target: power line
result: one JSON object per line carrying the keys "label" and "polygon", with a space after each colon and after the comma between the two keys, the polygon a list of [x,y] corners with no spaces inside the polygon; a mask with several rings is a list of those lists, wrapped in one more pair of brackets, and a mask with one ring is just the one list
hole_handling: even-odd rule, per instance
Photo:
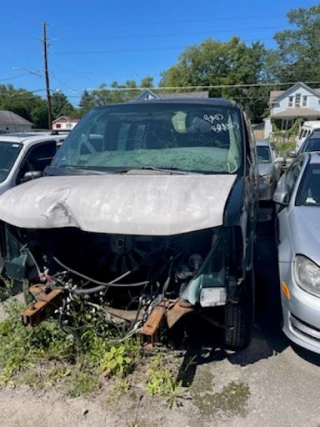
{"label": "power line", "polygon": [[[133,25],[141,25],[166,24],[192,23],[202,23],[206,22],[213,23],[217,21],[229,21],[238,20],[242,21],[246,20],[259,19],[278,18],[280,17],[285,18],[286,16],[282,14],[277,14],[275,15],[270,15],[248,16],[227,16],[215,16],[214,19],[193,19],[195,18],[176,20],[161,20],[127,21],[117,21],[109,20],[108,27],[112,26]],[[58,21],[60,22],[52,25],[53,27],[66,26],[72,25],[72,27],[77,25],[86,26],[94,26],[105,25],[105,23],[100,23],[96,21],[66,21],[68,22]]]}
{"label": "power line", "polygon": [[[70,37],[72,38],[64,37],[62,41],[69,40],[101,40],[120,39],[124,39],[128,38],[132,39],[137,38],[146,38],[169,37],[191,36],[198,35],[208,35],[212,34],[233,33],[243,31],[249,31],[274,30],[285,30],[290,28],[288,27],[283,27],[279,28],[279,26],[269,26],[267,27],[241,28],[222,30],[214,30],[202,32],[195,32],[177,33],[155,34],[126,34],[113,36],[93,37]],[[56,40],[59,40],[58,36],[53,38]]]}
{"label": "power line", "polygon": [[[115,88],[111,87],[101,88],[87,88],[77,91],[77,93],[82,94],[84,90],[91,92],[96,91],[94,92],[133,91],[139,91],[150,90],[154,92],[157,91],[163,91],[161,92],[176,90],[192,90],[196,89],[202,91],[200,90],[210,89],[243,88],[267,87],[292,86],[300,82],[271,82],[269,83],[241,84],[231,84],[209,85],[195,85],[185,86],[145,87],[134,87],[136,88],[128,87],[123,87]],[[309,82],[303,82],[306,84],[319,84],[320,86],[320,81],[313,81]],[[80,97],[78,96],[69,96],[70,98],[75,97]]]}
{"label": "power line", "polygon": [[[193,45],[182,45],[178,46],[166,46],[158,47],[142,48],[138,48],[110,50],[88,51],[72,51],[56,52],[52,52],[53,55],[78,55],[93,54],[116,53],[140,52],[148,51],[152,51],[175,50],[179,50],[187,48],[193,46]],[[240,42],[259,42],[262,40],[256,39],[252,39],[248,40],[240,40]],[[273,40],[273,37],[268,38]],[[263,39],[266,40],[268,39]]]}
{"label": "power line", "polygon": [[4,98],[13,98],[26,99],[30,99],[39,98],[40,95],[29,95],[29,93],[44,92],[47,90],[45,89],[38,89],[36,90],[29,90],[25,92],[20,92],[11,94],[7,93],[1,93],[1,97]]}
{"label": "power line", "polygon": [[[260,87],[281,86],[290,85],[292,86],[300,82],[285,82],[281,83],[275,82],[271,82],[269,83],[265,83],[243,84],[231,84],[209,85],[201,85],[179,86],[166,86],[162,87],[162,86],[155,87],[149,88],[151,87],[139,87],[131,88],[133,87],[117,88],[109,87],[101,89],[101,88],[88,88],[85,90],[92,91],[126,91],[149,90],[154,91],[158,90],[163,91],[167,90],[188,89],[199,89],[199,90],[203,89],[224,88],[241,88]],[[303,82],[306,84],[320,84],[320,81],[310,81],[308,82]]]}
{"label": "power line", "polygon": [[30,21],[30,20],[18,15],[14,15],[6,13],[0,12],[0,16],[8,17],[14,19],[16,19],[33,25],[37,25],[38,27],[39,23],[38,22]]}
{"label": "power line", "polygon": [[69,87],[66,83],[59,79],[54,75],[56,73],[52,72],[51,73],[50,72],[51,76],[51,77],[59,83],[63,85],[67,90],[73,93],[77,93],[78,92]]}
{"label": "power line", "polygon": [[22,73],[24,74],[17,75],[13,77],[7,78],[0,78],[0,82],[7,81],[15,80],[15,79],[23,77],[28,75],[31,73]]}
{"label": "power line", "polygon": [[105,76],[109,76],[130,77],[149,77],[160,76],[163,74],[159,73],[160,74],[154,73],[142,73],[144,74],[138,73],[118,73],[110,72],[112,73],[104,72],[100,72],[70,71],[56,71],[56,70],[51,73],[53,74],[61,74],[82,75],[90,75]]}

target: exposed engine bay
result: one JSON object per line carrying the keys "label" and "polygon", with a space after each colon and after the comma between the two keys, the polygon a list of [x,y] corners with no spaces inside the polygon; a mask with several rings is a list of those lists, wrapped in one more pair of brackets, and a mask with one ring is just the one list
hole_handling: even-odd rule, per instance
{"label": "exposed engine bay", "polygon": [[[124,326],[127,336],[137,332],[145,323],[148,317],[155,307],[163,306],[167,311],[178,303],[187,311],[195,305],[186,297],[188,289],[193,286],[197,295],[206,285],[224,287],[226,273],[224,244],[225,240],[225,229],[221,227],[203,230],[167,237],[136,236],[85,232],[77,228],[70,228],[35,230],[21,229],[5,224],[7,246],[6,263],[6,274],[21,280],[28,280],[29,285],[42,283],[44,294],[59,290],[60,302],[55,311],[59,318],[64,329],[73,330],[73,312],[83,313],[103,310],[106,323],[115,327]],[[214,305],[222,305],[226,301],[222,299]]]}

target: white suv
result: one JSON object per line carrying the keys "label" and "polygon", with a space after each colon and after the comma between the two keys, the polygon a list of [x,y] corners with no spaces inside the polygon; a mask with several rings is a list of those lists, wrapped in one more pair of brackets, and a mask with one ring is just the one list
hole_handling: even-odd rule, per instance
{"label": "white suv", "polygon": [[45,168],[49,166],[60,145],[61,145],[67,136],[67,134],[53,135],[50,132],[36,133],[28,132],[30,133],[5,134],[0,136],[0,195],[9,189],[21,183],[41,176]]}

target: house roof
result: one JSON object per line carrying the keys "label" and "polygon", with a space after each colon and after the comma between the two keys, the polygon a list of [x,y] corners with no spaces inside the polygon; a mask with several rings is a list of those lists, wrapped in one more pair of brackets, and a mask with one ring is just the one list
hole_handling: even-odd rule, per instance
{"label": "house roof", "polygon": [[79,122],[80,120],[81,119],[70,118],[66,116],[62,116],[58,118],[51,122],[54,124],[58,122]]}
{"label": "house roof", "polygon": [[272,118],[288,118],[305,117],[309,117],[307,118],[314,117],[320,117],[320,111],[313,110],[306,108],[289,108],[284,111],[274,114],[271,115]]}
{"label": "house roof", "polygon": [[10,111],[0,110],[0,125],[32,125],[32,123],[31,122],[16,114]]}
{"label": "house roof", "polygon": [[150,95],[155,99],[173,99],[188,98],[209,98],[209,91],[204,91],[182,92],[172,92],[170,93],[162,91],[156,93],[149,89],[147,89],[140,93],[136,99],[137,100],[143,99],[143,98],[146,94]]}
{"label": "house roof", "polygon": [[306,89],[312,93],[316,94],[315,95],[320,97],[320,88],[313,89],[308,86],[302,82],[299,82],[297,83],[286,90],[278,90],[270,91],[270,95],[269,102],[271,104],[275,101],[281,96],[295,88],[295,87],[302,86]]}

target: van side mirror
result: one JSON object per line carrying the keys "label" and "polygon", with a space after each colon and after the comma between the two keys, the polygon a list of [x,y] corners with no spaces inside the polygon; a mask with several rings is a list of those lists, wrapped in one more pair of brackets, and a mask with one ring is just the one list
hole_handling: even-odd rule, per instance
{"label": "van side mirror", "polygon": [[21,184],[22,183],[38,178],[39,178],[44,174],[40,171],[27,171],[21,180]]}
{"label": "van side mirror", "polygon": [[287,206],[289,203],[289,195],[287,190],[280,189],[276,189],[273,196],[273,201],[277,204],[284,206]]}

